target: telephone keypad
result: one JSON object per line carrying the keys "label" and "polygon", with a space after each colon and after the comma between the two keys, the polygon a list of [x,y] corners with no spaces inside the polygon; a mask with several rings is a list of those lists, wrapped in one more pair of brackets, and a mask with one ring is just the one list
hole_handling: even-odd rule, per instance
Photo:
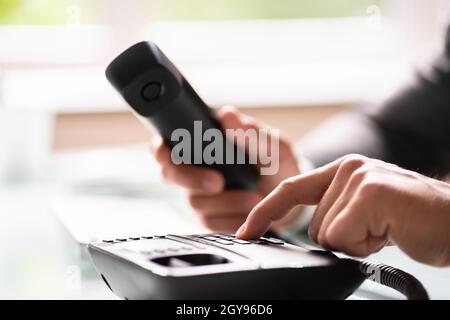
{"label": "telephone keypad", "polygon": [[[271,238],[261,237],[255,240],[247,240],[237,239],[234,235],[230,234],[200,234],[196,235],[187,236],[187,237],[202,243],[205,244],[216,244],[229,246],[234,245],[247,245],[251,244],[274,245],[283,245],[284,241],[275,238]],[[105,243],[112,244],[117,243],[121,243],[129,241],[143,240],[154,239],[163,239],[167,237],[159,234],[154,236],[131,237],[127,238],[118,238],[114,240],[107,239],[102,241]],[[161,253],[170,252],[175,253],[175,252],[192,250],[193,248],[200,249],[205,249],[206,247],[199,244],[192,244],[192,247],[186,246],[174,248],[164,248],[167,250],[163,250],[157,249],[152,251],[154,253],[163,254]],[[146,254],[151,254],[152,252],[148,251],[140,252]]]}
{"label": "telephone keypad", "polygon": [[279,239],[262,237],[258,238],[260,239],[246,241],[246,240],[236,239],[234,235],[226,234],[207,234],[203,235],[195,235],[191,237],[195,240],[196,239],[210,242],[225,245],[243,244],[242,245],[248,244],[252,244],[277,245],[283,245],[285,242]]}

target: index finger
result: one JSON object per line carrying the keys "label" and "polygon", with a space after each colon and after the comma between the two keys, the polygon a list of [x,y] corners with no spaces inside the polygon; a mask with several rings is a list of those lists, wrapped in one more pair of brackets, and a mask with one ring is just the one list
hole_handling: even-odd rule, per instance
{"label": "index finger", "polygon": [[330,185],[342,160],[343,159],[339,159],[331,163],[302,175],[295,176],[284,181],[256,206],[250,213],[246,221],[236,233],[236,237],[243,239],[254,239],[263,235],[269,228],[272,222],[284,217],[294,206],[301,204],[308,205],[317,204]]}

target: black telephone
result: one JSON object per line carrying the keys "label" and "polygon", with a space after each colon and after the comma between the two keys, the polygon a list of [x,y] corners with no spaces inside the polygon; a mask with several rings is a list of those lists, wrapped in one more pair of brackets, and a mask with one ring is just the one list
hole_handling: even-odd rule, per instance
{"label": "black telephone", "polygon": [[[213,112],[198,95],[175,66],[153,42],[140,42],[129,48],[112,61],[106,70],[106,77],[114,87],[118,91],[131,107],[135,114],[144,124],[156,129],[168,146],[175,147],[171,137],[174,131],[178,129],[187,130],[193,138],[196,134],[195,122],[201,123],[200,134],[203,135],[209,129],[222,129]],[[191,152],[190,162],[213,168],[220,171],[225,176],[226,189],[255,189],[257,185],[259,174],[256,168],[247,162],[230,164],[219,163],[207,164],[201,156],[200,161],[195,161],[195,152]],[[236,155],[240,152],[246,153],[234,144],[223,143],[223,155],[230,154]],[[196,150],[202,155],[207,143],[202,141],[201,150]],[[194,138],[191,140],[192,146],[191,150],[195,150]]]}
{"label": "black telephone", "polygon": [[124,299],[271,299],[344,299],[354,292],[366,278],[394,289],[405,295],[409,299],[428,300],[428,294],[420,282],[410,274],[386,265],[350,259],[339,258],[329,251],[316,250],[300,245],[291,244],[277,238],[265,237],[249,241],[237,239],[232,234],[202,234],[198,235],[165,235],[134,237],[126,239],[109,239],[89,244],[88,249],[98,272],[105,283],[116,295]]}
{"label": "black telephone", "polygon": [[[89,245],[89,251],[99,273],[109,288],[120,297],[127,299],[310,299],[343,299],[352,293],[372,272],[379,272],[379,281],[400,291],[410,298],[427,298],[426,292],[415,278],[399,270],[382,265],[375,265],[368,262],[339,258],[330,252],[321,250],[310,250],[306,247],[287,243],[275,237],[265,237],[251,241],[240,240],[229,234],[205,234],[201,235],[175,235],[132,237],[127,239],[109,239]],[[211,128],[220,129],[220,125],[210,110],[176,68],[154,43],[140,42],[127,50],[115,59],[108,67],[106,73],[108,79],[130,105],[139,118],[155,127],[170,147],[170,137],[173,130],[183,128],[192,133],[194,121],[202,121],[204,130]],[[256,187],[259,176],[254,167],[248,164],[212,165],[224,175],[227,189],[252,189]]]}
{"label": "black telephone", "polygon": [[354,260],[338,258],[330,252],[309,250],[304,247],[287,243],[277,238],[262,238],[252,241],[240,240],[229,234],[204,234],[200,235],[174,235],[138,237],[126,239],[113,239],[90,244],[89,251],[99,273],[110,289],[118,296],[125,299],[343,299],[353,293],[367,276],[360,270],[360,263]]}

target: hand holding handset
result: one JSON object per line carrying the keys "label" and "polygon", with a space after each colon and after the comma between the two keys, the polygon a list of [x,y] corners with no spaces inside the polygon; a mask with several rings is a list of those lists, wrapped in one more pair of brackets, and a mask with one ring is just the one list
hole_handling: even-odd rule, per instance
{"label": "hand holding handset", "polygon": [[[186,129],[191,135],[191,148],[190,163],[213,168],[220,171],[224,176],[226,189],[256,189],[259,175],[257,170],[251,163],[239,164],[235,161],[231,164],[219,163],[207,164],[203,159],[203,152],[208,143],[201,141],[193,141],[203,134],[206,130],[214,128],[223,131],[212,110],[205,104],[178,70],[153,42],[141,42],[129,48],[115,59],[107,68],[106,75],[110,82],[132,108],[140,119],[146,124],[150,123],[159,133],[169,147],[173,148],[179,141],[172,141],[172,133],[177,129]],[[223,143],[223,159],[227,159],[226,154],[234,151],[233,158],[239,152],[244,152],[234,145]],[[201,149],[197,148],[200,142]]]}
{"label": "hand holding handset", "polygon": [[[382,284],[389,286],[401,292],[411,299],[427,299],[428,295],[419,281],[410,275],[397,269],[364,261],[341,259],[329,252],[312,250],[286,243],[279,239],[261,238],[251,242],[237,239],[232,235],[209,234],[205,235],[176,235],[132,237],[128,239],[111,239],[89,244],[89,251],[98,271],[108,287],[121,297],[140,299],[209,299],[244,298],[249,299],[310,298],[333,299],[346,297],[358,287],[364,279],[378,273]],[[130,105],[141,120],[154,126],[169,146],[173,148],[175,144],[170,137],[175,129],[185,129],[194,137],[194,121],[202,121],[202,131],[221,128],[212,111],[199,97],[168,58],[152,42],[141,42],[131,47],[115,59],[108,67],[106,73],[108,79]],[[257,169],[249,164],[200,164],[217,169],[224,175],[227,189],[255,189],[258,181]],[[230,151],[225,143],[223,153]],[[201,153],[206,145],[202,144]],[[192,160],[196,154],[191,154]]]}

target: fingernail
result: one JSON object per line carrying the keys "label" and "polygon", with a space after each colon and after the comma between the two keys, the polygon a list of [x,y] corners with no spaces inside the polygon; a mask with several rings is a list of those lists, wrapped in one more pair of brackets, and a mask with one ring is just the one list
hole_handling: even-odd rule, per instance
{"label": "fingernail", "polygon": [[163,142],[163,140],[161,136],[157,135],[153,135],[151,139],[151,143],[153,147],[159,147]]}

